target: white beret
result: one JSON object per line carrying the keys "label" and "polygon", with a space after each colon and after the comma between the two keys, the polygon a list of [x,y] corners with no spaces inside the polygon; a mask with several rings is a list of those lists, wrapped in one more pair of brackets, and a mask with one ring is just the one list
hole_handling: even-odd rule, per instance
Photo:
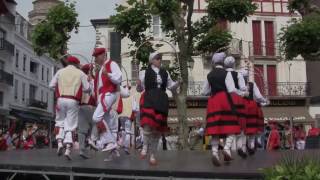
{"label": "white beret", "polygon": [[226,56],[227,55],[223,52],[219,52],[221,53],[214,53],[212,57],[212,62],[215,63],[222,63],[224,59]]}
{"label": "white beret", "polygon": [[235,64],[235,58],[231,56],[229,56],[225,58],[224,63],[225,67],[233,67]]}
{"label": "white beret", "polygon": [[154,52],[150,54],[149,57],[149,63],[151,63],[152,59],[153,61],[155,57],[161,53],[155,52]]}

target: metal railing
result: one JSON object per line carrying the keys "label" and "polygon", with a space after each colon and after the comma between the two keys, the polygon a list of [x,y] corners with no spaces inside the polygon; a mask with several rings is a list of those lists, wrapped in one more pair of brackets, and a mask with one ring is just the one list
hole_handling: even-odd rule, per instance
{"label": "metal railing", "polygon": [[13,79],[14,79],[12,74],[10,74],[4,71],[5,70],[0,70],[0,83],[4,83],[8,85],[13,86]]}
{"label": "metal railing", "polygon": [[304,82],[280,82],[276,83],[268,83],[267,90],[268,88],[268,96],[284,96],[305,97],[310,95],[310,83]]}
{"label": "metal railing", "polygon": [[245,42],[248,43],[249,51],[249,56],[262,57],[276,58],[281,56],[280,45],[278,42]]}
{"label": "metal railing", "polygon": [[5,39],[4,38],[0,38],[0,50],[4,50],[8,52],[9,54],[13,56],[14,54],[14,49],[15,49],[13,44],[9,42]]}
{"label": "metal railing", "polygon": [[27,103],[29,107],[34,107],[42,109],[47,109],[48,105],[48,104],[49,103],[38,100],[34,99],[27,99]]}
{"label": "metal railing", "polygon": [[[280,97],[305,97],[310,95],[310,83],[304,82],[278,82],[276,83],[267,83],[267,85],[264,90],[263,86],[260,89],[262,94],[269,96]],[[189,85],[187,95],[190,96],[201,96],[201,92],[203,89],[203,81],[191,81],[193,82],[189,82]]]}

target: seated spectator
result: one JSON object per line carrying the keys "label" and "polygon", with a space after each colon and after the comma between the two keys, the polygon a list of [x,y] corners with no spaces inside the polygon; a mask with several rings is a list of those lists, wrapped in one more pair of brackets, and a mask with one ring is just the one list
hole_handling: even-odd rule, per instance
{"label": "seated spectator", "polygon": [[296,149],[301,150],[302,150],[306,147],[305,146],[306,133],[302,124],[300,124],[297,128],[297,130],[296,130],[294,135],[296,143]]}

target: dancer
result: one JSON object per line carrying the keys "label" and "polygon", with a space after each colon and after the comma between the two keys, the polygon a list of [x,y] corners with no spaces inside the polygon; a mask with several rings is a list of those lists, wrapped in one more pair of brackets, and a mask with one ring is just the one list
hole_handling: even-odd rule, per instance
{"label": "dancer", "polygon": [[93,115],[93,121],[96,123],[98,131],[100,135],[100,142],[104,145],[103,151],[111,151],[117,149],[116,137],[114,137],[109,128],[109,123],[111,123],[111,117],[110,112],[112,105],[116,102],[117,98],[117,94],[120,84],[122,80],[122,75],[121,71],[119,67],[115,62],[110,59],[106,60],[106,48],[96,48],[93,53],[93,55],[95,58],[95,63],[99,65],[101,68],[99,72],[95,78],[95,91],[97,99],[98,104],[96,109]]}
{"label": "dancer", "polygon": [[229,162],[233,159],[231,155],[231,147],[236,135],[240,133],[240,126],[238,120],[238,116],[236,110],[235,104],[240,104],[240,97],[236,94],[237,90],[233,81],[231,73],[227,73],[223,68],[224,59],[227,55],[223,52],[219,53],[215,53],[212,58],[212,62],[213,62],[215,66],[207,76],[202,94],[206,95],[210,95],[209,100],[208,98],[207,112],[206,135],[212,136],[211,142],[212,148],[212,163],[216,166],[220,166],[221,164],[219,157],[218,150],[219,146],[220,138],[225,138],[225,143],[223,148],[222,153],[224,157],[224,161]]}
{"label": "dancer", "polygon": [[78,69],[80,62],[75,56],[70,56],[66,59],[69,65],[64,68],[59,70],[52,79],[49,85],[50,88],[55,88],[56,92],[57,101],[56,112],[56,128],[58,144],[58,155],[62,154],[63,147],[63,143],[66,144],[66,148],[65,155],[68,160],[71,160],[71,150],[73,143],[72,134],[76,129],[78,125],[79,102],[81,101],[82,96],[83,92],[88,93],[92,90],[88,81],[88,77],[82,71]]}
{"label": "dancer", "polygon": [[166,89],[173,90],[177,88],[179,84],[173,81],[167,71],[161,67],[162,54],[155,52],[150,54],[149,59],[149,65],[147,69],[140,72],[139,75],[139,79],[137,83],[137,91],[140,92],[145,91],[141,97],[140,102],[141,110],[140,108],[141,123],[141,127],[143,127],[143,132],[144,136],[143,147],[140,155],[142,160],[147,157],[147,151],[151,153],[149,161],[150,165],[156,165],[157,163],[156,156],[157,146],[162,133],[168,130],[167,120],[169,104],[168,103],[168,97],[166,93]]}

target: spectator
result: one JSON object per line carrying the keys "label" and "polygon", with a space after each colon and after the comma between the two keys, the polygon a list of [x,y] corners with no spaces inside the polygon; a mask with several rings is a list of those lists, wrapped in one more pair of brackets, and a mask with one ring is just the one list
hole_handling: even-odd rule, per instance
{"label": "spectator", "polygon": [[197,119],[194,123],[195,128],[189,133],[189,140],[190,150],[202,150],[203,148],[203,140],[204,132],[204,128],[201,127],[202,123],[198,120]]}
{"label": "spectator", "polygon": [[300,124],[297,128],[296,132],[295,133],[296,148],[299,150],[303,150],[305,147],[305,143],[306,133],[302,124]]}
{"label": "spectator", "polygon": [[1,129],[0,131],[0,151],[6,151],[8,147],[7,144],[7,142]]}
{"label": "spectator", "polygon": [[272,151],[272,150],[276,150],[280,148],[280,135],[278,130],[277,123],[275,121],[271,121],[270,124],[271,130],[268,138],[267,145],[267,150]]}
{"label": "spectator", "polygon": [[309,129],[308,133],[308,137],[312,137],[319,136],[320,132],[319,128],[316,128],[313,122],[311,125],[311,129]]}
{"label": "spectator", "polygon": [[294,147],[293,144],[292,139],[293,141],[292,134],[292,129],[290,123],[290,121],[286,121],[284,124],[284,148],[287,149],[292,149]]}

